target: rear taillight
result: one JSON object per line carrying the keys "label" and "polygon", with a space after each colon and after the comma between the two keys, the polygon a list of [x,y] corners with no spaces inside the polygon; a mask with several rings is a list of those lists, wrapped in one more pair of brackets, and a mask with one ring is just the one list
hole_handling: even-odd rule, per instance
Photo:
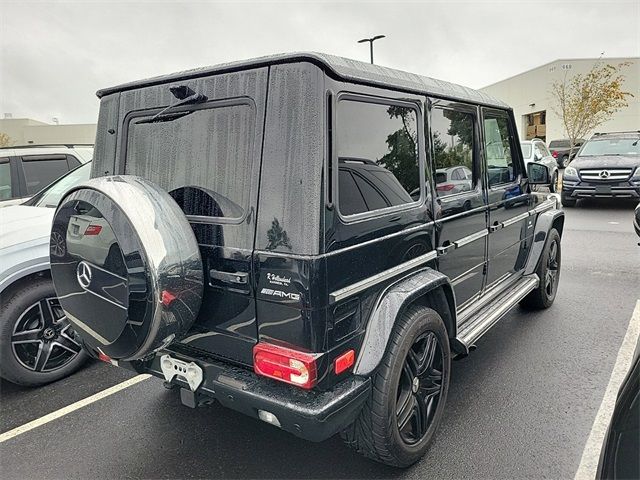
{"label": "rear taillight", "polygon": [[452,190],[455,186],[454,184],[438,184],[437,186],[437,190],[440,191],[448,191]]}
{"label": "rear taillight", "polygon": [[312,388],[315,384],[317,379],[316,356],[313,354],[301,352],[287,348],[265,343],[259,343],[254,346],[253,352],[254,366],[254,370],[257,374],[307,389]]}
{"label": "rear taillight", "polygon": [[85,236],[98,235],[99,235],[102,229],[102,226],[98,225],[89,225],[86,229],[84,233]]}
{"label": "rear taillight", "polygon": [[551,153],[554,158],[557,158],[558,154],[558,152],[554,150],[553,149]]}

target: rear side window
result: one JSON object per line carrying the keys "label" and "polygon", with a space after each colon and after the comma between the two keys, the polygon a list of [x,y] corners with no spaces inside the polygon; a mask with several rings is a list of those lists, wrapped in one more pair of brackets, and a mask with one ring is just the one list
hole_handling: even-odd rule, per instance
{"label": "rear side window", "polygon": [[512,155],[509,137],[509,132],[508,117],[500,115],[495,115],[491,113],[485,113],[484,118],[485,154],[488,176],[488,182],[490,187],[496,185],[513,182],[516,178],[515,166]]}
{"label": "rear side window", "polygon": [[338,157],[338,208],[343,215],[353,215],[411,203],[420,195],[412,197],[410,193],[420,189],[420,175],[417,142],[417,113],[414,108],[388,104],[369,103],[352,100],[340,100],[338,104],[336,118],[336,146]]}
{"label": "rear side window", "polygon": [[549,147],[552,148],[568,148],[570,147],[569,142],[570,141],[560,140],[554,140],[549,143]]}
{"label": "rear side window", "polygon": [[474,141],[473,114],[445,108],[433,108],[431,112],[431,127],[433,146],[433,155],[435,166],[436,193],[441,197],[472,190],[476,182],[472,173],[473,169],[473,159]]}
{"label": "rear side window", "polygon": [[238,221],[243,218],[250,202],[253,130],[255,114],[249,104],[224,104],[219,106],[169,113],[152,121],[150,116],[139,116],[131,119],[128,126],[125,173],[144,177],[168,191],[189,217],[213,217]]}
{"label": "rear side window", "polygon": [[28,195],[33,195],[52,182],[64,174],[69,170],[66,155],[59,155],[46,158],[42,156],[34,157],[22,157],[22,166],[25,178]]}
{"label": "rear side window", "polygon": [[10,168],[10,164],[8,159],[0,159],[0,200],[8,200],[13,198],[12,184],[11,179]]}

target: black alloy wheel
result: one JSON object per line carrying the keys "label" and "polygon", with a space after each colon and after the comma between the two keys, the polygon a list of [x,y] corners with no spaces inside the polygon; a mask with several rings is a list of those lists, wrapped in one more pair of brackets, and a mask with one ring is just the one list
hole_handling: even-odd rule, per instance
{"label": "black alloy wheel", "polygon": [[450,378],[451,364],[451,355],[448,332],[440,315],[433,309],[420,305],[411,305],[396,319],[387,346],[387,351],[372,375],[372,388],[371,393],[355,422],[341,432],[343,440],[360,454],[384,464],[399,467],[407,467],[418,461],[428,450],[443,416]]}
{"label": "black alloy wheel", "polygon": [[0,376],[16,384],[31,386],[46,384],[60,379],[73,373],[89,358],[77,334],[69,322],[60,304],[50,278],[42,277],[17,283],[2,293],[0,316]]}
{"label": "black alloy wheel", "polygon": [[557,292],[559,282],[561,267],[561,238],[559,233],[555,228],[551,228],[548,233],[545,245],[542,252],[536,272],[539,279],[539,283],[538,287],[529,293],[520,303],[521,306],[528,309],[542,309],[549,308],[554,302]]}
{"label": "black alloy wheel", "polygon": [[443,366],[444,358],[442,348],[435,334],[431,331],[427,331],[417,338],[408,353],[403,366],[397,392],[396,407],[396,419],[399,433],[403,441],[409,445],[416,444],[425,436],[433,420],[443,389]]}
{"label": "black alloy wheel", "polygon": [[548,255],[546,261],[545,277],[543,281],[544,285],[545,291],[549,297],[553,297],[556,293],[559,270],[559,242],[557,238],[552,238],[549,247]]}
{"label": "black alloy wheel", "polygon": [[35,372],[49,372],[64,367],[80,354],[82,347],[77,335],[70,325],[56,297],[51,298],[45,298],[29,306],[20,316],[15,323],[11,338],[12,350],[18,362],[26,368]]}

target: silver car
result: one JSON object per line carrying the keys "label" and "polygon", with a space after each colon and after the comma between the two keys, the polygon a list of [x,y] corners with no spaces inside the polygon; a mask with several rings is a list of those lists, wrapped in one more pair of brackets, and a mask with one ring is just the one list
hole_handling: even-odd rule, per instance
{"label": "silver car", "polygon": [[557,192],[558,178],[558,167],[556,159],[551,154],[543,141],[539,139],[531,139],[533,140],[521,141],[521,147],[525,166],[532,162],[544,164],[549,169],[549,177],[551,180],[549,187],[549,191],[553,193]]}

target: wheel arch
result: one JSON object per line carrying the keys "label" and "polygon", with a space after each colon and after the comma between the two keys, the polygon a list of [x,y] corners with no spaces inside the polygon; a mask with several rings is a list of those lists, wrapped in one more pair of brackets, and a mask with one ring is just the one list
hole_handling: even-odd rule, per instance
{"label": "wheel arch", "polygon": [[23,287],[28,285],[35,280],[43,278],[51,280],[51,272],[48,266],[43,266],[35,270],[29,269],[22,271],[20,276],[15,276],[7,282],[0,285],[0,297],[2,297],[3,302],[9,298],[18,290]]}
{"label": "wheel arch", "polygon": [[435,310],[442,318],[452,345],[452,349],[458,350],[455,340],[457,334],[455,298],[454,292],[449,280],[444,274],[430,268],[425,268],[400,279],[385,289],[381,294],[369,318],[361,348],[354,369],[354,373],[360,375],[368,375],[372,373],[384,356],[394,326],[396,322],[409,306],[418,304]]}
{"label": "wheel arch", "polygon": [[556,229],[562,238],[565,216],[564,211],[557,209],[553,209],[539,214],[536,220],[533,241],[525,268],[525,275],[533,273],[536,269],[545,244],[548,233],[552,228]]}

